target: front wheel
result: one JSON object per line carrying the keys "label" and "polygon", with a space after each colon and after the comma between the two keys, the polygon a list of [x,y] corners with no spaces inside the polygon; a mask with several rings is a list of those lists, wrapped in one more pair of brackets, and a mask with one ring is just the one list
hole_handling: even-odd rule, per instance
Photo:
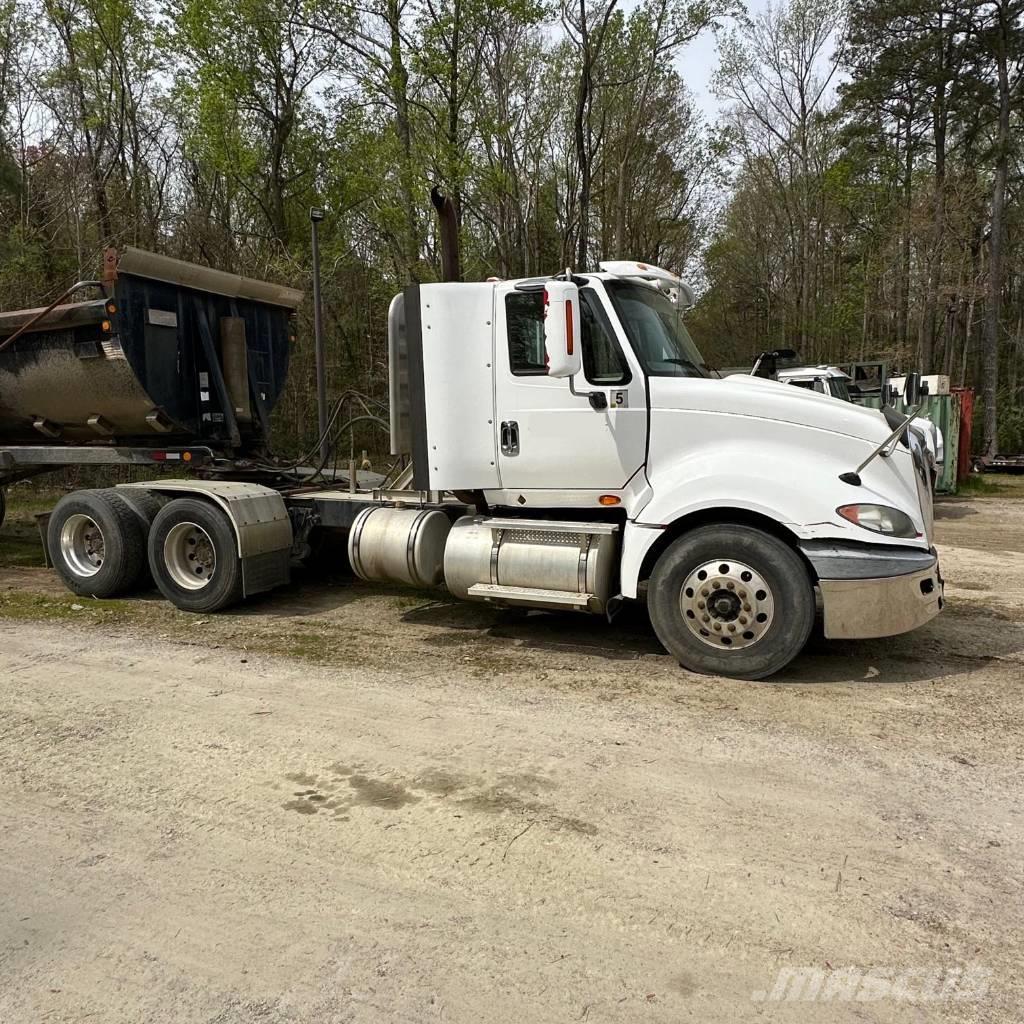
{"label": "front wheel", "polygon": [[149,533],[148,552],[150,570],[159,591],[179,609],[193,612],[210,613],[238,602],[243,594],[242,568],[233,527],[225,515],[215,506],[203,500],[180,498],[168,502],[156,515]]}
{"label": "front wheel", "polygon": [[737,525],[711,525],[695,529],[674,541],[658,559],[648,587],[648,608],[657,637],[682,666],[690,671],[749,679],[762,679],[782,669],[803,649],[813,625],[815,612],[813,587],[807,570],[797,553],[778,538],[754,528]]}

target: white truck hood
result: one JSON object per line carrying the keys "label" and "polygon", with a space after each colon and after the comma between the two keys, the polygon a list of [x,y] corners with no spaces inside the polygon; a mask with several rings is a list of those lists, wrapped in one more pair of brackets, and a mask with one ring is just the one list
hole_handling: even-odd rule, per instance
{"label": "white truck hood", "polygon": [[883,416],[876,410],[838,401],[831,397],[795,387],[780,387],[779,383],[748,375],[737,374],[721,379],[682,377],[651,377],[649,381],[651,409],[669,409],[692,410],[774,420],[842,434],[878,445],[891,431]]}

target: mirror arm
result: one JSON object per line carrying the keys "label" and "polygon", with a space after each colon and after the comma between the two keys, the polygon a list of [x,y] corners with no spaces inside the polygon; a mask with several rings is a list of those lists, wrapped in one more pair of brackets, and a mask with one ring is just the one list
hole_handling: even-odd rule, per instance
{"label": "mirror arm", "polygon": [[570,393],[575,397],[586,398],[592,407],[597,411],[607,408],[607,397],[603,391],[576,391],[573,381],[573,374],[568,377]]}
{"label": "mirror arm", "polygon": [[844,482],[859,487],[861,483],[860,473],[880,454],[884,457],[888,457],[892,453],[884,451],[892,442],[894,450],[896,442],[912,421],[916,418],[923,407],[923,403],[908,413],[903,422],[892,431],[862,462],[854,471],[840,474],[839,479]]}

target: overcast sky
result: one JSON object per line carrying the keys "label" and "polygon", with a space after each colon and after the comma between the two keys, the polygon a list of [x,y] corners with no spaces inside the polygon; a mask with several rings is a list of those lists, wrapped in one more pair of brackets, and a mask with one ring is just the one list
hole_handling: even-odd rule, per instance
{"label": "overcast sky", "polygon": [[[681,53],[677,61],[677,66],[683,78],[693,95],[697,107],[702,111],[709,122],[714,120],[720,111],[721,104],[711,91],[711,77],[718,65],[718,56],[715,37],[711,31],[705,31]],[[752,17],[767,8],[769,0],[745,0],[748,11]],[[628,0],[624,5],[627,11],[638,5],[634,0]]]}

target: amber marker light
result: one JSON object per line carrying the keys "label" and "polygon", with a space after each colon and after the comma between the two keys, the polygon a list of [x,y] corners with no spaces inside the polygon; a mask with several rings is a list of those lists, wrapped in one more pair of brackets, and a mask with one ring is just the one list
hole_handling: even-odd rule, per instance
{"label": "amber marker light", "polygon": [[598,502],[603,506],[612,506],[619,505],[622,499],[618,496],[609,494],[599,496]]}

